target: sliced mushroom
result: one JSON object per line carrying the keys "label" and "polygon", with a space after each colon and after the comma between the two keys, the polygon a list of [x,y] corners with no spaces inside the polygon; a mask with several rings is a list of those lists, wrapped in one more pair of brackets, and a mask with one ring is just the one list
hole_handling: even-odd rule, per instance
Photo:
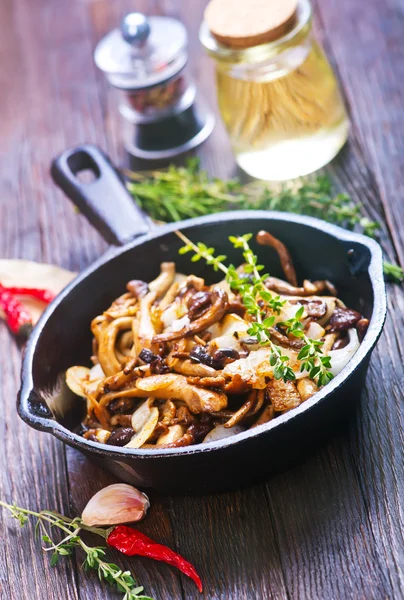
{"label": "sliced mushroom", "polygon": [[127,289],[130,293],[133,296],[137,299],[141,298],[147,294],[149,290],[149,287],[147,283],[141,280],[130,280],[127,285]]}
{"label": "sliced mushroom", "polygon": [[175,270],[175,263],[171,262],[165,262],[160,265],[161,272],[159,276],[148,285],[150,291],[155,293],[157,298],[163,296],[168,290],[173,283],[175,278],[176,271]]}
{"label": "sliced mushroom", "polygon": [[289,283],[293,286],[297,286],[297,279],[291,256],[287,248],[282,242],[267,231],[260,231],[255,238],[260,245],[270,246],[275,249],[279,256],[280,262],[286,278]]}
{"label": "sliced mushroom", "polygon": [[135,400],[131,398],[122,397],[114,400],[110,403],[108,407],[109,411],[112,415],[121,415],[125,413],[133,412]]}
{"label": "sliced mushroom", "polygon": [[224,428],[232,428],[245,418],[249,412],[253,409],[257,399],[257,391],[252,389],[248,395],[247,399],[237,412],[224,424]]}
{"label": "sliced mushroom", "polygon": [[268,384],[267,388],[269,396],[275,411],[280,412],[287,411],[300,405],[301,401],[301,398],[298,392],[295,384],[291,381],[287,381],[272,379]]}
{"label": "sliced mushroom", "polygon": [[179,291],[180,285],[178,281],[174,281],[160,302],[158,307],[161,312],[163,311],[169,306],[173,303]]}
{"label": "sliced mushroom", "polygon": [[244,304],[239,300],[236,299],[228,303],[227,311],[225,311],[229,314],[235,314],[241,317],[242,318],[245,316],[246,312],[246,308]]}
{"label": "sliced mushroom", "polygon": [[175,358],[172,355],[176,353],[175,351],[169,354],[166,360],[167,364],[170,368],[178,373],[188,376],[209,377],[214,377],[220,374],[220,372],[209,366],[201,363],[194,362],[189,359],[185,359]]}
{"label": "sliced mushroom", "polygon": [[107,327],[110,322],[110,318],[109,320],[105,315],[100,315],[98,316],[92,320],[91,325],[91,330],[95,339],[98,345],[100,337],[100,336],[105,327]]}
{"label": "sliced mushroom", "polygon": [[336,291],[333,285],[327,280],[322,280],[311,282],[308,280],[303,281],[303,287],[296,287],[276,277],[270,277],[265,280],[265,286],[269,289],[279,294],[295,296],[303,296],[303,297],[315,295],[327,291],[330,295],[335,295]]}
{"label": "sliced mushroom", "polygon": [[107,311],[104,312],[104,315],[110,319],[115,319],[124,316],[132,316],[136,313],[137,309],[136,304],[137,303],[136,298],[134,298],[132,294],[126,293],[115,300]]}
{"label": "sliced mushroom", "polygon": [[194,386],[189,384],[185,376],[174,374],[165,374],[163,375],[154,375],[137,380],[136,385],[137,389],[141,392],[146,393],[158,399],[166,399],[170,398],[184,401],[188,406],[191,412],[195,413],[208,412],[215,412],[227,407],[227,398],[226,394]]}
{"label": "sliced mushroom", "polygon": [[152,344],[152,340],[156,333],[152,319],[151,312],[151,308],[156,298],[156,294],[153,290],[139,300],[139,312],[138,319],[134,320],[132,330],[134,342],[134,347],[137,357],[143,349],[150,349]]}
{"label": "sliced mushroom", "polygon": [[215,371],[216,376],[210,377],[187,377],[187,381],[191,384],[208,388],[222,389],[226,383],[226,379],[219,374],[221,372]]}
{"label": "sliced mushroom", "polygon": [[201,291],[205,286],[205,282],[203,278],[198,277],[194,275],[190,275],[186,277],[184,284],[184,288],[187,289],[192,289],[192,288],[198,291]]}
{"label": "sliced mushroom", "polygon": [[170,425],[175,417],[176,415],[176,407],[173,401],[171,400],[167,400],[161,409],[161,423],[165,425]]}
{"label": "sliced mushroom", "polygon": [[120,317],[120,318],[113,320],[101,333],[99,340],[99,349],[98,356],[102,369],[106,376],[114,375],[120,371],[122,367],[115,354],[115,344],[119,332],[132,328],[133,317]]}
{"label": "sliced mushroom", "polygon": [[370,322],[367,318],[362,318],[357,322],[356,327],[360,341],[362,341],[366,333],[369,326]]}
{"label": "sliced mushroom", "polygon": [[199,318],[189,324],[179,331],[166,332],[158,335],[153,338],[153,343],[159,343],[176,340],[181,338],[190,336],[200,332],[209,327],[222,318],[226,311],[228,301],[227,298],[227,294],[219,288],[214,288],[212,291],[212,303],[209,309]]}
{"label": "sliced mushroom", "polygon": [[[111,427],[115,427],[126,428],[130,427],[133,436],[133,429],[131,425],[131,415],[129,414],[116,414],[111,417],[110,422]],[[108,442],[111,443],[113,442]]]}
{"label": "sliced mushroom", "polygon": [[223,370],[223,375],[232,379],[238,375],[247,385],[256,389],[264,389],[266,386],[266,377],[273,375],[273,368],[270,364],[269,360],[271,352],[270,348],[262,348],[258,350],[250,352],[248,356],[235,361],[226,365]]}
{"label": "sliced mushroom", "polygon": [[88,440],[107,444],[111,434],[110,430],[106,430],[101,428],[97,428],[95,429],[90,429],[86,431],[83,435],[84,438]]}
{"label": "sliced mushroom", "polygon": [[263,410],[259,416],[256,421],[251,427],[252,428],[261,425],[270,421],[275,417],[275,413],[274,408],[272,405],[267,405]]}
{"label": "sliced mushroom", "polygon": [[96,396],[98,397],[103,394],[107,393],[114,390],[120,389],[126,385],[133,379],[139,375],[139,369],[141,368],[136,368],[136,359],[132,359],[124,368],[124,369],[113,375],[106,378],[105,377],[100,381],[100,385],[98,386]]}
{"label": "sliced mushroom", "polygon": [[200,291],[193,294],[187,299],[188,315],[190,320],[194,320],[196,318],[201,316],[209,307],[211,303],[211,293],[208,291]]}
{"label": "sliced mushroom", "polygon": [[258,413],[261,409],[264,403],[265,399],[265,394],[266,394],[265,390],[258,390],[257,393],[255,406],[253,408],[249,413],[249,417],[254,415]]}
{"label": "sliced mushroom", "polygon": [[185,429],[181,424],[177,424],[169,427],[168,432],[160,436],[157,441],[156,445],[170,444],[177,441],[182,438],[185,433]]}
{"label": "sliced mushroom", "polygon": [[319,319],[324,317],[327,312],[327,303],[323,300],[317,299],[319,300],[311,299],[302,299],[301,302],[304,307],[304,311],[307,316],[315,319]]}
{"label": "sliced mushroom", "polygon": [[283,334],[276,329],[272,327],[269,329],[272,340],[277,342],[281,347],[300,349],[304,346],[304,342],[300,339],[295,338],[293,339]]}
{"label": "sliced mushroom", "polygon": [[[310,286],[318,287],[318,286],[322,288],[324,286],[325,289],[322,291],[327,291],[331,296],[336,297],[337,295],[337,290],[333,283],[332,282],[328,280],[324,280],[312,282],[308,280],[304,280],[303,283],[303,287],[308,291],[310,288]],[[314,291],[311,293],[316,294],[317,292],[318,291]]]}
{"label": "sliced mushroom", "polygon": [[120,353],[127,357],[131,356],[130,352],[133,344],[133,332],[130,330],[121,334],[118,339],[116,346]]}
{"label": "sliced mushroom", "polygon": [[176,410],[176,420],[181,424],[189,426],[190,425],[195,422],[196,418],[191,413],[186,405],[182,405],[184,406],[179,406]]}
{"label": "sliced mushroom", "polygon": [[249,391],[251,386],[247,381],[246,382],[238,372],[233,374],[226,374],[226,384],[224,390],[227,394],[241,394],[245,393]]}
{"label": "sliced mushroom", "polygon": [[324,336],[324,342],[322,348],[321,348],[324,355],[328,354],[328,353],[332,348],[339,335],[338,333],[329,333]]}
{"label": "sliced mushroom", "polygon": [[328,322],[326,329],[330,332],[343,331],[349,329],[353,327],[360,321],[361,317],[360,313],[352,309],[336,306]]}
{"label": "sliced mushroom", "polygon": [[[182,437],[170,443],[163,444],[159,444],[158,449],[178,448],[188,446],[194,443],[194,439],[192,435],[187,431]],[[154,445],[144,444],[143,447],[145,449],[156,449],[158,447]]]}

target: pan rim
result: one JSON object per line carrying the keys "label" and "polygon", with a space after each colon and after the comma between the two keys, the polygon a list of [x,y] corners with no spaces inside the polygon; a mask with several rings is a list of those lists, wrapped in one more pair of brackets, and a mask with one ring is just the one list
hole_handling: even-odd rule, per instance
{"label": "pan rim", "polygon": [[[373,349],[381,334],[385,319],[387,306],[382,264],[382,252],[380,246],[376,241],[361,234],[350,231],[316,218],[277,211],[249,211],[223,212],[159,226],[147,233],[116,249],[110,249],[69,283],[48,307],[38,322],[28,341],[24,354],[21,373],[21,385],[17,401],[17,409],[20,417],[32,427],[49,432],[62,441],[76,448],[98,456],[127,459],[131,457],[156,460],[160,458],[191,455],[226,449],[238,444],[246,443],[249,439],[259,437],[276,428],[284,426],[290,421],[310,410],[323,401],[348,380],[366,359]],[[355,242],[364,246],[370,251],[370,262],[367,270],[373,293],[373,309],[368,330],[358,350],[338,375],[324,388],[299,406],[267,423],[224,439],[188,447],[156,450],[147,450],[116,447],[90,441],[69,430],[54,419],[31,414],[28,408],[30,396],[36,393],[33,381],[33,368],[37,343],[48,320],[56,309],[77,285],[105,264],[147,241],[160,238],[178,229],[187,230],[200,225],[213,224],[223,221],[245,221],[259,218],[265,221],[281,221],[287,223],[293,222],[327,234],[340,241]]]}

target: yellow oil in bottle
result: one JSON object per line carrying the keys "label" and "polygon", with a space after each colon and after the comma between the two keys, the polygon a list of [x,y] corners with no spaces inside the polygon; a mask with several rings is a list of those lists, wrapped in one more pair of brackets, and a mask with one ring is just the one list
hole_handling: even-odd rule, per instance
{"label": "yellow oil in bottle", "polygon": [[217,82],[219,107],[233,146],[237,161],[243,170],[257,178],[276,181],[289,179],[308,174],[324,166],[335,156],[347,139],[349,123],[335,76],[322,50],[313,40],[300,65],[290,70],[283,68],[264,71],[247,70],[237,77],[227,65],[217,65]]}

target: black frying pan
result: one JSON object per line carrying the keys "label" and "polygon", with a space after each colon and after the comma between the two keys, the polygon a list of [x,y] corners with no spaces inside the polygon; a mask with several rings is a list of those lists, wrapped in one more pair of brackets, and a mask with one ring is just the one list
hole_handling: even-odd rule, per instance
{"label": "black frying pan", "polygon": [[[173,492],[213,491],[250,483],[258,480],[301,459],[333,430],[349,413],[361,393],[370,356],[383,327],[386,309],[381,250],[378,244],[369,238],[349,232],[316,219],[277,212],[245,211],[222,213],[169,225],[155,227],[133,202],[126,191],[118,174],[105,155],[94,146],[84,146],[62,153],[52,164],[52,174],[55,181],[108,241],[122,246],[108,252],[76,278],[47,309],[29,339],[22,368],[22,384],[18,399],[18,411],[22,419],[34,428],[48,432],[89,456],[120,479],[138,486]],[[173,232],[178,227],[193,240],[205,242],[237,264],[239,256],[227,240],[228,236],[266,229],[285,243],[293,256],[299,278],[329,279],[335,283],[343,300],[370,319],[370,326],[359,349],[346,367],[329,385],[299,407],[259,427],[220,441],[177,449],[137,450],[108,446],[86,440],[76,433],[85,409],[83,401],[69,392],[63,382],[63,372],[73,364],[88,364],[91,351],[90,321],[124,291],[126,282],[134,278],[149,281],[158,275],[160,262],[175,260],[179,271],[203,276],[212,283],[216,275],[202,262],[190,263],[189,257],[177,255],[181,243]],[[253,247],[273,276],[282,276],[278,259],[272,248]],[[81,183],[76,176],[78,172],[90,168],[97,178],[91,183]]]}

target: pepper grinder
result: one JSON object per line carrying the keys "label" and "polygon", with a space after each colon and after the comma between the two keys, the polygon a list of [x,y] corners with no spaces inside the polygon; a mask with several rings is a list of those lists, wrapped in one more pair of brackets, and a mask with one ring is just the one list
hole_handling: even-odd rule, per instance
{"label": "pepper grinder", "polygon": [[117,90],[118,106],[123,126],[124,145],[129,154],[147,160],[155,160],[166,159],[194,148],[207,139],[214,127],[214,116],[201,99],[186,69],[188,59],[187,48],[187,33],[183,24],[172,18],[155,16],[147,18],[142,13],[130,13],[124,17],[119,28],[113,30],[100,41],[94,52],[94,59],[97,66],[106,76],[110,84]]}

